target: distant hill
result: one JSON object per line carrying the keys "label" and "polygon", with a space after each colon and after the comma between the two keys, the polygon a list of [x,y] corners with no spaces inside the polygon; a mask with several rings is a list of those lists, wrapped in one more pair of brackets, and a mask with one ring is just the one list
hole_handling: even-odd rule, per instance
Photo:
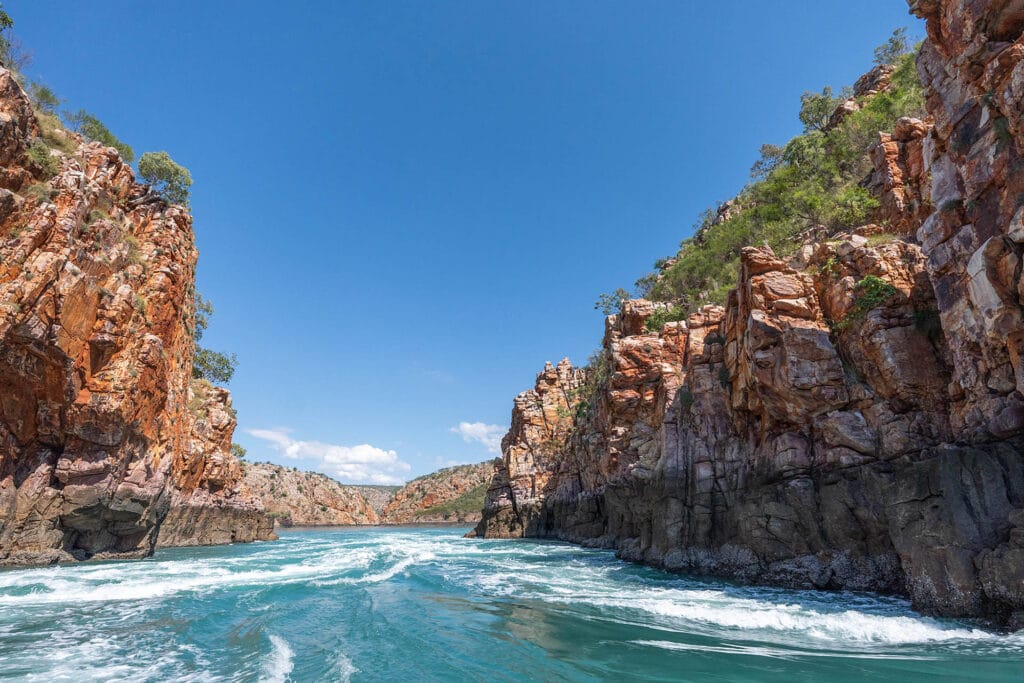
{"label": "distant hill", "polygon": [[388,524],[401,524],[423,522],[477,522],[480,518],[484,499],[494,468],[492,460],[481,463],[446,468],[411,481],[395,493],[383,512],[382,522]]}

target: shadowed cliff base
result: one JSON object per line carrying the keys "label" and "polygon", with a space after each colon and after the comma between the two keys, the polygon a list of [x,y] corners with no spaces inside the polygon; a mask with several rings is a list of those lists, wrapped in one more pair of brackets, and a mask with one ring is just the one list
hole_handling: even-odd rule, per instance
{"label": "shadowed cliff base", "polygon": [[[586,369],[573,369],[567,360],[540,373],[535,389],[518,396],[476,535],[550,537],[615,548],[620,557],[674,569],[789,586],[885,591],[908,594],[918,609],[947,616],[984,617],[1016,629],[1024,625],[1024,390],[1021,254],[1024,249],[1021,114],[1024,110],[1024,14],[1004,2],[911,2],[912,10],[927,21],[928,37],[915,57],[928,116],[900,119],[865,151],[874,202],[863,225],[811,228],[784,258],[770,247],[736,247],[738,283],[718,305],[693,301],[679,279],[727,226],[751,219],[750,194],[724,206],[700,235],[646,284],[652,295],[677,291],[685,297],[664,302],[628,299],[608,320],[602,349]],[[862,108],[894,86],[879,82],[857,102]],[[830,120],[850,115],[845,101]]]}
{"label": "shadowed cliff base", "polygon": [[194,271],[197,257],[190,213],[140,184],[117,150],[64,129],[55,116],[35,108],[11,71],[0,69],[0,378],[0,565],[147,556],[156,545],[223,543],[272,537],[271,523],[243,483],[237,459],[230,452],[235,419],[228,392],[192,378],[195,347]]}

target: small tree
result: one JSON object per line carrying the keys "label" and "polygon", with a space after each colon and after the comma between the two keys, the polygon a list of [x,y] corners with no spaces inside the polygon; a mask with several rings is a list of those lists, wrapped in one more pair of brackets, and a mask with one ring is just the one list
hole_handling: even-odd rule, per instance
{"label": "small tree", "polygon": [[195,325],[193,333],[194,340],[197,342],[202,339],[203,334],[208,327],[210,319],[214,313],[214,308],[212,302],[204,297],[198,292],[195,293]]}
{"label": "small tree", "polygon": [[187,205],[189,200],[189,193],[192,182],[191,176],[188,170],[173,161],[166,151],[159,152],[148,152],[142,155],[139,161],[139,172],[143,179],[152,186],[154,190],[169,203]]}
{"label": "small tree", "polygon": [[618,312],[621,308],[624,302],[630,298],[630,294],[625,289],[619,288],[613,292],[600,294],[594,305],[594,308],[601,311],[606,316]]}
{"label": "small tree", "polygon": [[198,344],[207,328],[214,311],[213,303],[197,292],[195,296],[195,322],[192,333],[197,346],[193,360],[193,377],[206,379],[211,382],[222,384],[228,384],[232,378],[237,367],[237,358],[235,354],[226,354],[202,347]]}
{"label": "small tree", "polygon": [[898,58],[909,51],[909,48],[906,35],[907,30],[904,26],[894,30],[890,38],[883,44],[875,48],[874,53],[874,64],[879,65],[895,64]]}
{"label": "small tree", "polygon": [[831,87],[825,86],[820,93],[806,91],[801,96],[801,106],[799,117],[804,126],[804,133],[823,130],[827,125],[832,115],[835,111],[839,103],[839,98],[835,97]]}
{"label": "small tree", "polygon": [[30,94],[37,108],[47,114],[54,115],[61,104],[61,101],[49,87],[39,83],[32,83],[30,86]]}
{"label": "small tree", "polygon": [[760,149],[760,158],[751,166],[750,175],[753,180],[759,180],[763,179],[777,167],[783,161],[784,147],[772,144],[763,144]]}
{"label": "small tree", "polygon": [[225,354],[201,347],[197,347],[193,363],[193,377],[205,379],[211,382],[221,384],[228,384],[232,378],[237,366],[237,358],[235,354]]}
{"label": "small tree", "polygon": [[244,447],[237,443],[233,442],[230,448],[232,455],[239,459],[243,459],[247,456],[247,451]]}
{"label": "small tree", "polygon": [[85,110],[81,110],[67,116],[68,123],[79,133],[88,139],[115,148],[126,163],[133,163],[135,156],[132,148],[118,139],[100,120]]}
{"label": "small tree", "polygon": [[11,32],[14,22],[0,4],[0,65],[12,70],[20,83],[22,79],[20,74],[32,61],[32,53],[23,46],[20,40],[13,36]]}

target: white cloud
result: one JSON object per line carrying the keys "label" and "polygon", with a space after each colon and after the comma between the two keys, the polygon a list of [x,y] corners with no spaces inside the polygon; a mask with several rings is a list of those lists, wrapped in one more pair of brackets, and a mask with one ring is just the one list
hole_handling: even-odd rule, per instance
{"label": "white cloud", "polygon": [[458,426],[450,429],[451,432],[461,435],[464,441],[468,443],[475,441],[484,445],[488,451],[496,454],[500,453],[501,439],[504,432],[505,428],[499,425],[490,425],[480,422],[471,423],[465,422],[460,422]]}
{"label": "white cloud", "polygon": [[289,429],[246,429],[248,434],[268,442],[272,448],[285,457],[293,459],[307,459],[315,461],[317,469],[338,479],[344,483],[383,484],[403,484],[406,478],[399,475],[412,469],[409,464],[399,459],[396,451],[381,449],[368,444],[348,446],[292,439]]}

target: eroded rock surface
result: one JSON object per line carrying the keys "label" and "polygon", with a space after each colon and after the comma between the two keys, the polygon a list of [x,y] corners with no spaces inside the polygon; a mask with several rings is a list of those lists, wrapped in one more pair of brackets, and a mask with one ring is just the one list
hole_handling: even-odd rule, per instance
{"label": "eroded rock surface", "polygon": [[[1024,129],[1024,9],[1012,1],[920,0],[911,9],[927,20],[929,36],[917,62],[927,88],[929,121],[904,119],[875,146],[870,186],[880,197],[879,223],[806,245],[788,263],[759,247],[744,250],[739,284],[724,307],[711,306],[656,332],[645,329],[656,304],[627,301],[622,319],[609,318],[601,363],[584,372],[563,364],[540,375],[536,389],[518,396],[477,534],[490,537],[541,536],[615,548],[625,558],[674,569],[789,586],[880,590],[908,594],[919,609],[949,616],[984,616],[1003,623],[1024,623],[1024,406],[1022,251],[1024,247]],[[858,86],[885,88],[883,69]]]}
{"label": "eroded rock surface", "polygon": [[[191,505],[224,511],[239,522],[217,522],[219,539],[230,527],[237,538],[259,536],[258,504],[236,485],[237,463],[219,447],[229,426],[194,420],[188,409],[191,371],[195,250],[191,217],[184,207],[168,205],[135,181],[132,171],[113,150],[61,130],[48,132],[50,158],[28,155],[32,145],[41,150],[40,127],[27,97],[9,72],[0,68],[0,564],[78,559],[143,556],[151,552],[171,504],[187,495]],[[219,429],[217,450],[198,453],[192,447]]]}

